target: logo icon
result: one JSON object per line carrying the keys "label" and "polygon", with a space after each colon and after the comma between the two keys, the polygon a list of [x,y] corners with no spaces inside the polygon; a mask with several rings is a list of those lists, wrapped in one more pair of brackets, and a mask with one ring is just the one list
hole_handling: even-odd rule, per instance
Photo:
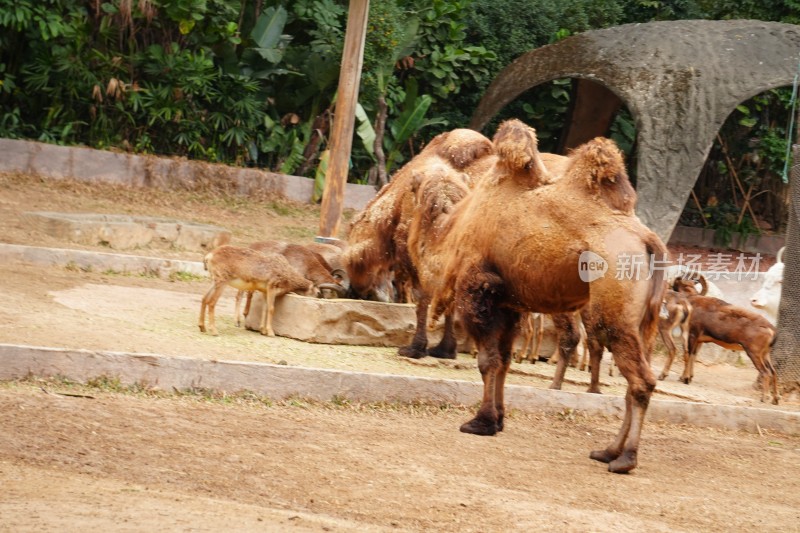
{"label": "logo icon", "polygon": [[601,256],[591,251],[583,251],[579,258],[579,276],[581,280],[588,283],[597,280],[604,276],[608,269],[608,264]]}

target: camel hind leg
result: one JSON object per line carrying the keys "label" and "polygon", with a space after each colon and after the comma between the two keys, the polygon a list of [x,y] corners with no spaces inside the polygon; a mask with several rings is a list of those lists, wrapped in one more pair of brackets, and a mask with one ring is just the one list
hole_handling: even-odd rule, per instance
{"label": "camel hind leg", "polygon": [[642,345],[636,334],[626,334],[612,342],[610,347],[621,373],[629,383],[626,393],[626,412],[619,432],[612,444],[603,450],[594,451],[590,454],[591,458],[608,464],[608,471],[616,473],[626,473],[637,467],[638,448],[645,415],[653,391],[656,385],[656,379],[652,372]]}
{"label": "camel hind leg", "polygon": [[430,297],[426,294],[422,294],[418,300],[416,306],[416,327],[414,336],[410,345],[399,347],[398,354],[402,356],[417,359],[421,358],[427,355],[426,347],[428,342],[427,335],[427,314],[430,301]]}
{"label": "camel hind leg", "polygon": [[478,365],[483,383],[483,392],[481,404],[475,416],[459,428],[462,432],[486,436],[495,435],[502,426],[502,421],[498,416],[504,412],[502,406],[498,406],[497,400],[503,398],[502,389],[508,364],[510,360],[510,343],[508,339],[513,337],[516,324],[520,314],[496,305],[498,301],[502,301],[504,286],[502,279],[496,273],[484,271],[475,266],[467,270],[457,289],[457,298],[462,304],[462,321],[467,332],[475,342],[478,350]]}

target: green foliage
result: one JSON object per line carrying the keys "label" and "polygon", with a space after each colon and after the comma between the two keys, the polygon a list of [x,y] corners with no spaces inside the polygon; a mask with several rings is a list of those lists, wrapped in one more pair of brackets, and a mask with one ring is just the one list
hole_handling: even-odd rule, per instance
{"label": "green foliage", "polygon": [[[259,166],[315,176],[317,157],[327,149],[327,126],[314,125],[316,118],[335,111],[334,102],[345,33],[348,3],[341,0],[146,0],[135,2],[128,0],[0,0],[0,136],[188,157],[210,161]],[[522,53],[584,31],[623,23],[686,18],[750,18],[798,23],[800,0],[573,0],[371,0],[359,101],[357,141],[352,154],[350,180],[362,181],[375,163],[374,138],[381,132],[388,171],[395,169],[434,135],[447,128],[466,126],[485,88],[498,72]],[[788,96],[777,90],[741,104],[722,133],[735,160],[754,153],[740,169],[746,187],[777,174],[783,165]],[[508,106],[498,118],[519,117],[537,128],[543,149],[555,150],[570,100],[570,80],[557,80],[536,88]],[[636,129],[632,117],[622,109],[608,133],[629,154],[635,150]],[[727,176],[718,147],[712,150],[711,180]],[[382,132],[375,131],[379,97],[386,101],[386,125]]]}
{"label": "green foliage", "polygon": [[555,80],[550,83],[541,85],[528,92],[522,99],[523,120],[536,128],[542,151],[556,151],[558,138],[563,127],[562,121],[552,120],[553,117],[563,117],[567,111],[570,102],[571,80],[566,78]]}

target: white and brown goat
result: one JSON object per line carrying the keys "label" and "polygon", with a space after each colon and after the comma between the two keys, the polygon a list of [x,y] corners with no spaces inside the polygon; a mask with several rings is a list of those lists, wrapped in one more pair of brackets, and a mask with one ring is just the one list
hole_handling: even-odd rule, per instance
{"label": "white and brown goat", "polygon": [[[689,323],[688,350],[683,373],[680,380],[687,384],[692,381],[694,362],[699,348],[703,343],[710,342],[731,350],[745,351],[759,373],[762,388],[761,393],[761,402],[765,401],[770,384],[772,389],[772,404],[779,404],[779,397],[776,371],[771,361],[770,350],[776,339],[777,330],[767,319],[757,313],[713,297],[705,296],[697,291],[695,280],[680,278],[673,283],[673,291],[686,295],[692,307]],[[699,281],[705,288],[705,279],[700,275]]]}

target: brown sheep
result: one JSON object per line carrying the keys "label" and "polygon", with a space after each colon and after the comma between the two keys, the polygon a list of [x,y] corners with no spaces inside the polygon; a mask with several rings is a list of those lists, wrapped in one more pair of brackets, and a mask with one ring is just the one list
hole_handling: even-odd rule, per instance
{"label": "brown sheep", "polygon": [[[433,300],[434,318],[449,307],[458,312],[469,334],[477,342],[484,389],[481,405],[475,417],[461,426],[461,431],[479,435],[493,435],[504,428],[504,384],[509,367],[514,328],[522,312],[570,313],[592,303],[591,323],[585,324],[590,335],[610,346],[618,367],[628,382],[625,417],[618,436],[606,449],[592,452],[590,458],[608,464],[608,471],[622,473],[635,469],[643,420],[656,380],[649,365],[663,289],[663,270],[651,269],[652,277],[636,276],[618,278],[612,274],[624,269],[623,254],[636,254],[648,259],[666,258],[666,246],[633,213],[636,196],[626,172],[621,152],[611,140],[598,138],[577,148],[570,156],[564,175],[550,184],[536,188],[515,177],[513,170],[523,166],[538,168],[536,144],[515,148],[513,144],[496,149],[501,157],[491,178],[479,180],[474,191],[459,204],[451,219],[454,228],[450,256],[442,283]],[[607,267],[607,275],[587,277],[589,268]]]}
{"label": "brown sheep", "polygon": [[284,256],[276,253],[262,253],[252,249],[226,245],[215,248],[204,257],[204,265],[214,283],[202,300],[199,321],[200,332],[206,332],[205,313],[208,308],[209,332],[213,335],[219,335],[215,323],[215,306],[226,285],[230,285],[242,291],[259,291],[264,294],[265,300],[259,329],[263,335],[274,336],[272,321],[275,299],[279,296],[291,292],[311,296],[315,291],[314,283],[302,276],[292,267]]}
{"label": "brown sheep", "polygon": [[671,365],[677,352],[673,336],[676,329],[680,330],[685,362],[689,352],[688,344],[689,330],[693,308],[687,295],[669,289],[665,293],[659,318],[659,332],[662,340],[668,352],[667,359],[658,379],[663,380],[668,376]]}
{"label": "brown sheep", "polygon": [[[343,297],[347,289],[341,285],[340,280],[334,277],[332,268],[320,254],[311,250],[304,245],[295,244],[273,240],[256,242],[249,245],[250,248],[263,253],[277,253],[285,257],[294,270],[313,283],[315,287],[333,290],[339,297]],[[235,310],[237,327],[241,324],[239,312],[241,298],[244,291],[240,290],[236,296]],[[245,318],[249,312],[253,291],[248,291],[244,312]]]}
{"label": "brown sheep", "polygon": [[777,337],[777,329],[765,317],[751,310],[731,304],[720,299],[703,295],[707,286],[704,277],[698,276],[703,289],[699,294],[693,279],[677,278],[673,284],[673,290],[686,295],[692,307],[692,314],[689,322],[688,351],[686,352],[684,370],[679,380],[689,385],[693,377],[693,369],[698,350],[703,343],[710,342],[731,350],[745,351],[757,370],[761,381],[761,402],[765,401],[770,384],[772,385],[772,404],[779,404],[778,379],[776,371],[771,361],[770,351]]}
{"label": "brown sheep", "polygon": [[539,356],[539,349],[543,340],[544,328],[544,315],[537,313],[524,313],[518,325],[518,338],[522,338],[522,345],[515,349],[513,353],[515,361],[519,364],[525,359],[530,361],[532,364],[536,362]]}

